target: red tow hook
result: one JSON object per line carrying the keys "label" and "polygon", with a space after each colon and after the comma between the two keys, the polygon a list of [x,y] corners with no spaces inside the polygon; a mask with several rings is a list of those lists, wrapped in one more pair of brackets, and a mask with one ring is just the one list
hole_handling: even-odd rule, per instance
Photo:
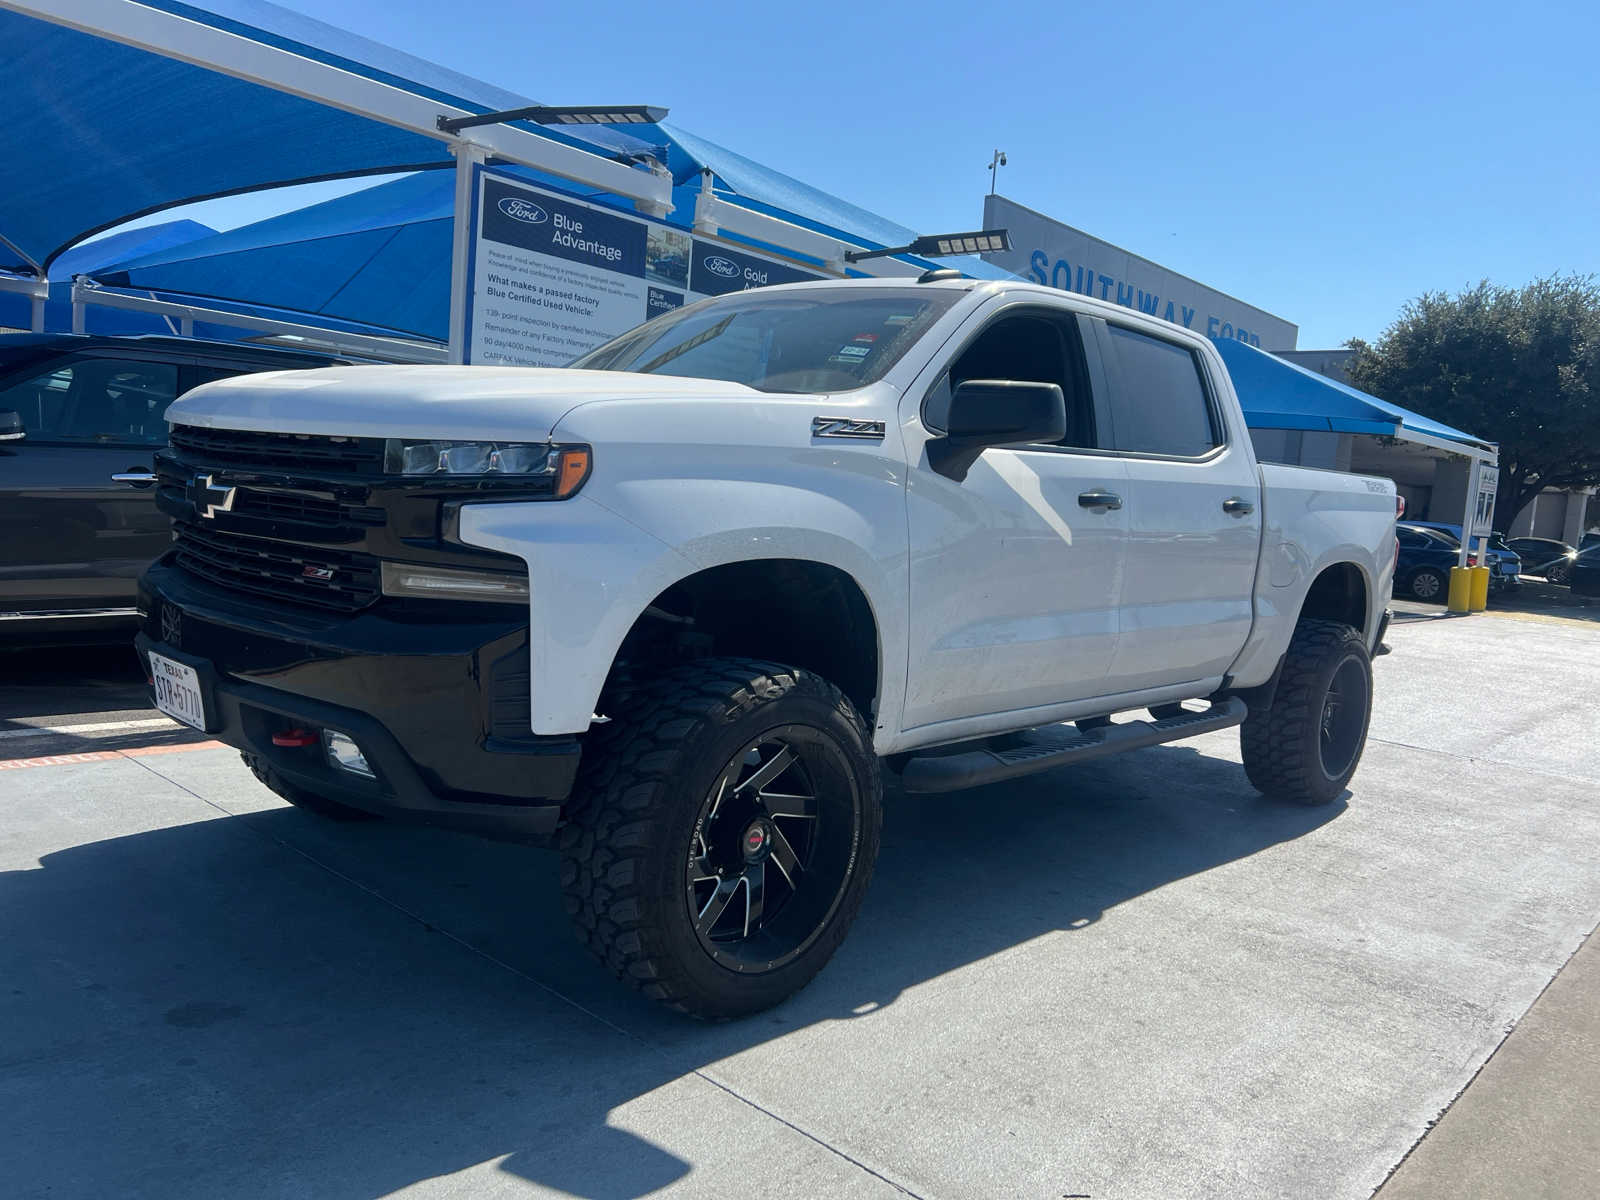
{"label": "red tow hook", "polygon": [[317,733],[300,728],[292,728],[274,733],[270,739],[275,746],[292,748],[310,746],[316,744],[320,738]]}

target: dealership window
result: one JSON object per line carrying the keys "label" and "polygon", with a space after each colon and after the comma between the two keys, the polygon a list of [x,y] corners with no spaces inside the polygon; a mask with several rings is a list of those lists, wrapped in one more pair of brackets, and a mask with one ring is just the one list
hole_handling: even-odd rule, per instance
{"label": "dealership window", "polygon": [[30,440],[63,443],[162,445],[167,441],[165,411],[178,392],[178,367],[172,364],[111,359],[80,359],[64,365],[56,365],[0,390],[0,410],[17,411]]}
{"label": "dealership window", "polygon": [[1182,457],[1202,456],[1221,443],[1196,354],[1188,348],[1114,325],[1107,325],[1114,449],[1130,453]]}

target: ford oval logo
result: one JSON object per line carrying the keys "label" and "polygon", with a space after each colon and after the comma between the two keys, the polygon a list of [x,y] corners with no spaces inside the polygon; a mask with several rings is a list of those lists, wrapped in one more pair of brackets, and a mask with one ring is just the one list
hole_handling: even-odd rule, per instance
{"label": "ford oval logo", "polygon": [[738,277],[741,273],[740,267],[730,259],[720,256],[711,256],[704,259],[704,265],[708,270],[717,275],[726,278]]}
{"label": "ford oval logo", "polygon": [[548,215],[544,209],[536,204],[521,198],[508,196],[498,201],[498,207],[502,213],[515,220],[531,224],[540,224],[547,221]]}

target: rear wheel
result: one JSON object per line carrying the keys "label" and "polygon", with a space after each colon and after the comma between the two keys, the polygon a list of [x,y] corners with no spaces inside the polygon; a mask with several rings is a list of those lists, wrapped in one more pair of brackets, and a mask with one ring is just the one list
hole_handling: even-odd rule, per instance
{"label": "rear wheel", "polygon": [[1447,578],[1443,572],[1434,567],[1422,567],[1410,577],[1409,589],[1414,598],[1426,602],[1441,602],[1448,588]]}
{"label": "rear wheel", "polygon": [[1546,574],[1546,580],[1552,584],[1561,585],[1566,585],[1570,583],[1571,567],[1569,562],[1563,561],[1556,563],[1549,568]]}
{"label": "rear wheel", "polygon": [[567,908],[590,951],[622,979],[669,1006],[702,1018],[732,1018],[769,1008],[809,982],[841,943],[864,898],[878,850],[882,785],[868,730],[847,697],[808,671],[752,660],[710,659],[675,670],[631,694],[585,756],[578,809],[559,837]]}
{"label": "rear wheel", "polygon": [[241,751],[241,757],[258,781],[290,804],[329,819],[341,821],[360,821],[377,819],[375,814],[351,806],[285,780],[261,756]]}
{"label": "rear wheel", "polygon": [[1270,707],[1252,711],[1240,729],[1244,768],[1252,784],[1270,798],[1308,805],[1326,804],[1341,794],[1354,774],[1365,745],[1371,706],[1371,670],[1369,654],[1358,630],[1326,620],[1303,620],[1294,633]]}

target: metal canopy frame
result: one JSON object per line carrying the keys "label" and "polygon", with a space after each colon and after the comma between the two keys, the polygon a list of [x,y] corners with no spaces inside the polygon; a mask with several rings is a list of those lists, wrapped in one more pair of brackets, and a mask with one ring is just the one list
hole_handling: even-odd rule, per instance
{"label": "metal canopy frame", "polygon": [[155,315],[177,321],[180,336],[193,337],[195,321],[248,330],[276,337],[293,338],[303,343],[315,342],[315,349],[342,352],[391,363],[444,363],[447,358],[447,348],[436,342],[361,334],[167,300],[107,288],[82,278],[75,278],[72,285],[73,333],[85,333],[85,308],[90,305]]}
{"label": "metal canopy frame", "polygon": [[27,295],[31,300],[31,330],[36,333],[44,333],[45,305],[48,296],[48,284],[42,277],[32,278],[8,274],[0,273],[0,290]]}

